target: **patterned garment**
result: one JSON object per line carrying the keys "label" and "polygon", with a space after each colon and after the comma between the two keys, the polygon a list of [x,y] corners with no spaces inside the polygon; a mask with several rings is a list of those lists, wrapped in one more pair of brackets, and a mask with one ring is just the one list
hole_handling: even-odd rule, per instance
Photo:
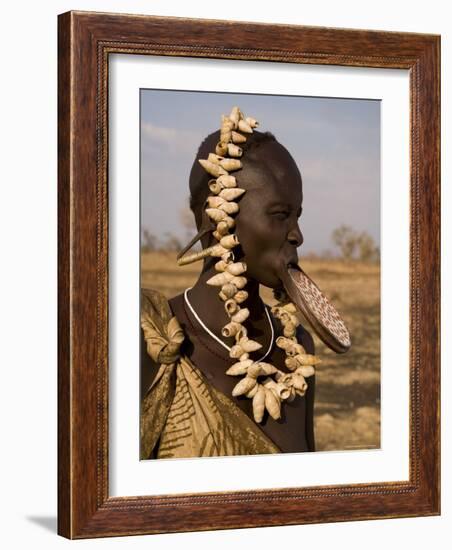
{"label": "patterned garment", "polygon": [[142,291],[141,304],[141,324],[144,334],[148,353],[154,362],[160,366],[157,375],[142,402],[141,413],[141,459],[156,458],[178,458],[216,456],[225,456],[280,453],[281,451],[262,431],[231,399],[211,385],[200,370],[195,367],[188,358],[181,355],[180,350],[184,338],[184,334],[166,299],[158,292],[146,289]]}

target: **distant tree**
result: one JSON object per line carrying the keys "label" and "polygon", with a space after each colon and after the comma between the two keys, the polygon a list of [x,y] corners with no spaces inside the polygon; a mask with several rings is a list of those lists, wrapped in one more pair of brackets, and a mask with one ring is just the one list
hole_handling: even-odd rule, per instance
{"label": "distant tree", "polygon": [[177,252],[181,250],[183,246],[180,240],[174,235],[172,233],[166,232],[165,234],[165,238],[160,249],[166,251],[173,252]]}
{"label": "distant tree", "polygon": [[358,255],[360,260],[364,262],[368,262],[377,261],[379,258],[379,248],[375,244],[374,240],[367,232],[363,232],[358,235],[357,241]]}
{"label": "distant tree", "polygon": [[345,225],[342,225],[332,232],[332,240],[339,249],[342,258],[348,261],[354,258],[364,262],[374,262],[379,260],[380,255],[380,251],[373,238],[365,231],[358,233],[349,226]]}
{"label": "distant tree", "polygon": [[141,241],[141,248],[144,252],[148,252],[153,251],[157,249],[157,237],[154,235],[150,233],[148,229],[144,229],[142,230]]}
{"label": "distant tree", "polygon": [[320,255],[321,258],[324,259],[330,260],[333,258],[333,254],[331,250],[329,249],[323,249]]}
{"label": "distant tree", "polygon": [[346,260],[351,260],[357,248],[358,244],[358,235],[350,226],[342,225],[335,229],[332,234],[332,239],[334,243],[339,249],[341,253],[342,258]]}

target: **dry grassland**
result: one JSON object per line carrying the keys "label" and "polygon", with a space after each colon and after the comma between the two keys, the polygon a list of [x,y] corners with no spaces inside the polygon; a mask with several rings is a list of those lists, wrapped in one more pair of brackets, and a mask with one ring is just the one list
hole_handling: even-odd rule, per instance
{"label": "dry grassland", "polygon": [[[317,369],[316,382],[315,423],[317,450],[344,450],[361,448],[379,448],[380,442],[380,266],[355,262],[349,263],[333,260],[301,260],[302,267],[335,305],[347,324],[352,338],[352,347],[346,354],[338,355],[331,351],[315,336],[316,352],[323,362]],[[142,286],[159,290],[168,298],[177,295],[196,281],[200,266],[196,264],[181,268],[176,265],[175,253],[159,252],[143,253],[141,266]],[[271,302],[271,295],[268,289],[261,289],[264,301]]]}

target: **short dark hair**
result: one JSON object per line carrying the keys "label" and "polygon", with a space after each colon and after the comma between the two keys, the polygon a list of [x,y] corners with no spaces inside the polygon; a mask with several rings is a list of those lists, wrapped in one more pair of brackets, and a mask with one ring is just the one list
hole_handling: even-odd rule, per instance
{"label": "short dark hair", "polygon": [[[189,180],[190,198],[189,205],[195,217],[196,223],[199,228],[201,222],[202,208],[210,192],[208,183],[212,176],[207,173],[197,160],[202,159],[207,159],[209,153],[215,152],[215,148],[220,139],[220,130],[217,130],[206,137],[200,145],[191,169]],[[251,161],[255,160],[253,153],[261,144],[271,142],[277,141],[274,135],[270,132],[262,132],[254,130],[252,134],[246,136],[248,140],[239,146],[243,149],[243,159],[245,163],[247,159]]]}

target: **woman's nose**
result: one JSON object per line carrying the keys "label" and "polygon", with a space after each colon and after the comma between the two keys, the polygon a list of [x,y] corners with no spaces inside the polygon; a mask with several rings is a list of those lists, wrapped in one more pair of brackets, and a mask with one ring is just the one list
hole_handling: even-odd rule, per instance
{"label": "woman's nose", "polygon": [[303,235],[297,223],[295,225],[290,231],[288,235],[288,239],[290,243],[297,247],[301,246],[304,240]]}

